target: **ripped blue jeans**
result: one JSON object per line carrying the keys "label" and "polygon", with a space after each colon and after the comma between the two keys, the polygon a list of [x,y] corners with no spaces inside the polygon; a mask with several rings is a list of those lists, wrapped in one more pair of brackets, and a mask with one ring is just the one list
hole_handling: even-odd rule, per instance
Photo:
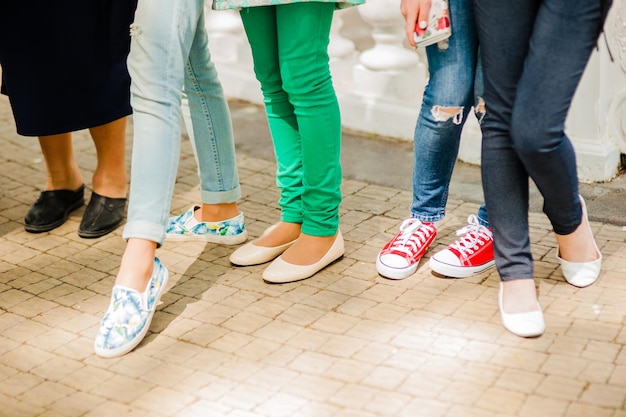
{"label": "ripped blue jeans", "polygon": [[[484,111],[481,98],[483,90],[482,72],[478,56],[478,40],[474,21],[472,0],[450,0],[450,16],[452,28],[452,35],[446,44],[436,44],[426,47],[429,73],[429,81],[425,89],[420,113],[417,122],[414,135],[413,200],[410,208],[411,217],[427,222],[435,222],[443,219],[447,202],[450,182],[454,166],[457,159],[462,129],[472,109],[478,109],[475,114],[480,122]],[[487,213],[484,204],[480,208],[477,217],[481,225],[488,226]]]}

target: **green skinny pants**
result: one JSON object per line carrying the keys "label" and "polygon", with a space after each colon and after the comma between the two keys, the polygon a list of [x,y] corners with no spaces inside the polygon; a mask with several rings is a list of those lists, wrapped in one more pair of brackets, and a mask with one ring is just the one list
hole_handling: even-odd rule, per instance
{"label": "green skinny pants", "polygon": [[277,163],[276,179],[280,193],[281,221],[301,224],[303,233],[315,236],[331,236],[336,234],[339,224],[339,205],[342,199],[341,190],[342,171],[340,162],[341,136],[340,110],[331,77],[327,49],[335,3],[306,2],[271,6],[249,7],[241,10],[242,21],[251,47],[256,78],[260,83]]}

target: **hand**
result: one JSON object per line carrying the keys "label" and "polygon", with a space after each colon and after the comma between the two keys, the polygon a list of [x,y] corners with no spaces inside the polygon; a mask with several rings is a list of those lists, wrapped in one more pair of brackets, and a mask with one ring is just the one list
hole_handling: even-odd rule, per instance
{"label": "hand", "polygon": [[414,31],[421,35],[426,30],[431,4],[431,0],[401,0],[401,4],[400,9],[406,23],[405,28],[406,36],[410,44],[413,48],[417,48],[414,39]]}

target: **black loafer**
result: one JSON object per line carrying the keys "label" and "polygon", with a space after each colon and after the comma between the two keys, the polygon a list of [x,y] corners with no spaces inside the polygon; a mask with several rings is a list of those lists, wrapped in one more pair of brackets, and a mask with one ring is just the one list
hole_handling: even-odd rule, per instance
{"label": "black loafer", "polygon": [[25,217],[25,231],[32,233],[40,233],[49,231],[62,225],[67,219],[69,214],[73,211],[81,207],[84,203],[84,184],[77,191],[68,190],[61,190],[43,191],[28,211]]}
{"label": "black loafer", "polygon": [[78,231],[78,235],[83,238],[97,238],[106,235],[115,229],[123,219],[127,198],[111,198],[100,195],[93,191],[90,201],[83,215]]}

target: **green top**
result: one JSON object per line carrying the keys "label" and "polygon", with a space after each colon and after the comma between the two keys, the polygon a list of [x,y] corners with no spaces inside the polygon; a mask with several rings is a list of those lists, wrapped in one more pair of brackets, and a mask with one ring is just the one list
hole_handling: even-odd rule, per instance
{"label": "green top", "polygon": [[366,0],[213,0],[212,9],[219,10],[238,9],[250,7],[261,6],[277,5],[313,1],[336,3],[336,8],[346,8],[352,6],[363,4]]}

